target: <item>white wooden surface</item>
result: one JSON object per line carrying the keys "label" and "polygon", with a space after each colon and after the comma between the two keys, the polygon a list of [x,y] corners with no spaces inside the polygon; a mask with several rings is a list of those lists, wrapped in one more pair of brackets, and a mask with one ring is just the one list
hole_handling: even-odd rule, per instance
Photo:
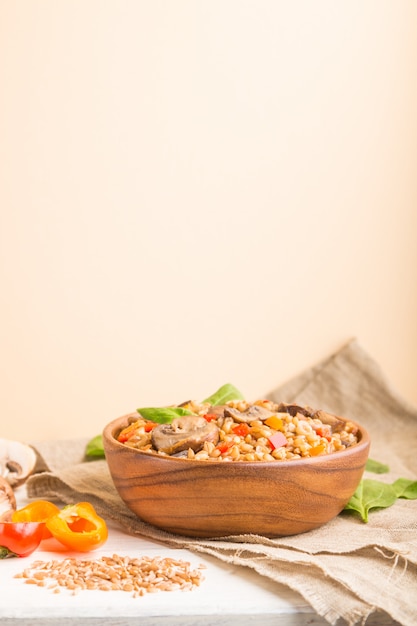
{"label": "white wooden surface", "polygon": [[[75,555],[64,551],[47,551],[48,542],[44,542],[33,554],[25,558],[10,558],[0,561],[0,619],[2,626],[52,626],[58,624],[62,626],[102,624],[116,626],[131,626],[138,624],[149,626],[169,625],[202,626],[213,624],[225,624],[247,626],[261,623],[265,626],[322,626],[326,624],[298,594],[261,576],[248,568],[226,564],[213,557],[197,554],[181,549],[174,549],[158,543],[127,535],[115,527],[109,527],[109,539],[101,549],[80,556],[84,558],[92,558],[116,553],[120,555],[172,557],[190,562],[192,566],[206,565],[203,571],[204,579],[200,586],[191,591],[158,592],[135,598],[128,592],[81,591],[74,595],[64,589],[57,595],[46,587],[25,584],[23,579],[14,577],[34,561],[59,559]],[[18,494],[18,506],[23,506],[25,499],[24,492]],[[371,623],[392,624],[392,620],[382,618]]]}

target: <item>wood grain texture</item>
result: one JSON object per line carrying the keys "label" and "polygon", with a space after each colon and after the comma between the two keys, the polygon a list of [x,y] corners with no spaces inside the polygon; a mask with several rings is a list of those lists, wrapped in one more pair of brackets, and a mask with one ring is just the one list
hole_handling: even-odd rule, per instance
{"label": "wood grain texture", "polygon": [[260,462],[218,462],[197,461],[146,453],[128,447],[116,440],[117,434],[128,424],[126,415],[109,423],[102,433],[107,462],[116,488],[127,506],[143,520],[169,532],[194,537],[217,537],[247,533],[273,537],[297,534],[317,528],[338,515],[354,492],[362,476],[369,453],[370,439],[365,429],[358,424],[360,435],[358,444],[338,453],[290,461]]}

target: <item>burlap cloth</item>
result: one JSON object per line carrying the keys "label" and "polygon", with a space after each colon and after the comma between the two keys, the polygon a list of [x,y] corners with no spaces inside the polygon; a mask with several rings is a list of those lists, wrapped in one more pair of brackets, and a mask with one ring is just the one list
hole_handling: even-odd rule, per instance
{"label": "burlap cloth", "polygon": [[[329,624],[364,624],[369,616],[380,611],[405,626],[415,626],[417,622],[417,500],[398,500],[392,507],[372,512],[368,524],[346,512],[321,528],[301,535],[274,539],[254,535],[205,540],[175,536],[161,531],[141,521],[128,510],[116,493],[105,460],[84,462],[84,450],[87,439],[72,441],[33,443],[48,469],[31,477],[27,484],[29,498],[57,499],[66,504],[88,499],[105,519],[114,520],[128,532],[156,540],[164,544],[216,556],[223,561],[252,568],[262,575],[296,590]],[[393,389],[376,363],[354,339],[330,357],[269,393],[268,397],[277,401],[296,402],[327,410],[359,421],[369,430],[371,437],[371,458],[390,465],[391,473],[372,477],[390,482],[399,477],[417,479],[417,409],[409,404]]]}

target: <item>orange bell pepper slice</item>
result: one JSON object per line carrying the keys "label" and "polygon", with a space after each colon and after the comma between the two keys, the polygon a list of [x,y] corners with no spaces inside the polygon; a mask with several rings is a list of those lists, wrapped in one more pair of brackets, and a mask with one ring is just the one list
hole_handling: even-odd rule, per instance
{"label": "orange bell pepper slice", "polygon": [[70,550],[85,552],[95,549],[104,544],[108,537],[108,529],[105,520],[98,515],[92,505],[86,501],[80,503],[66,506],[58,513],[47,519],[46,525],[53,537]]}
{"label": "orange bell pepper slice", "polygon": [[[12,517],[12,522],[45,522],[50,517],[57,514],[60,510],[57,505],[49,501],[42,500],[38,500],[30,503],[24,507],[13,512]],[[50,538],[52,536],[45,523],[44,527],[42,539]]]}

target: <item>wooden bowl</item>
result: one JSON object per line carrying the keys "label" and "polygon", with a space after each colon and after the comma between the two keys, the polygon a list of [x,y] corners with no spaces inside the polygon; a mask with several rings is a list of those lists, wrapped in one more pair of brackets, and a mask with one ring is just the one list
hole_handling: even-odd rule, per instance
{"label": "wooden bowl", "polygon": [[271,537],[287,536],[312,530],[328,522],[339,514],[355,491],[361,479],[369,453],[370,439],[365,429],[358,424],[358,443],[340,452],[298,460],[266,462],[218,462],[198,461],[147,453],[127,446],[117,441],[118,433],[129,424],[127,415],[110,422],[103,431],[103,441],[107,461],[114,484],[123,501],[140,519],[168,532],[184,536],[208,538],[244,534],[256,534]]}

